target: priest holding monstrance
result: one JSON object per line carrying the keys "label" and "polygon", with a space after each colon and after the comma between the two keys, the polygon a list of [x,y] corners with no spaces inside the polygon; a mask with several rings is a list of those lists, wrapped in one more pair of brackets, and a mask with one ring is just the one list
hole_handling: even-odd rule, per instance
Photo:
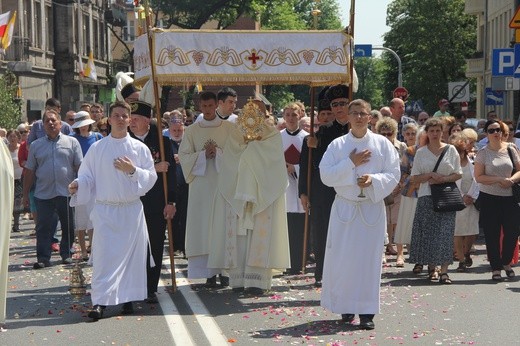
{"label": "priest holding monstrance", "polygon": [[245,106],[228,138],[222,158],[221,172],[218,177],[218,188],[213,210],[212,228],[209,241],[210,247],[208,267],[225,269],[230,274],[230,286],[237,292],[243,289],[252,294],[263,294],[271,288],[273,273],[277,270],[282,271],[290,266],[288,237],[285,202],[285,190],[288,183],[280,133],[266,117],[265,107],[262,102],[250,100]]}

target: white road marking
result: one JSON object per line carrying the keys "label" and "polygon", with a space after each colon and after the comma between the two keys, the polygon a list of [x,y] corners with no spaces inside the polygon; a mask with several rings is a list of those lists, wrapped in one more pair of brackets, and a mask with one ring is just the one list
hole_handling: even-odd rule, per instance
{"label": "white road marking", "polygon": [[[188,280],[181,271],[176,271],[177,286],[177,290],[176,294],[182,294],[193,312],[193,314],[207,339],[212,345],[229,345],[228,340],[196,293],[191,288]],[[174,311],[174,314],[165,314],[168,325],[175,344],[180,345],[194,345],[192,338],[176,307],[165,288],[165,282],[161,279],[160,286],[164,291],[164,295],[159,296],[159,301],[162,311]],[[170,263],[166,255],[162,263]],[[170,269],[168,268],[166,270],[170,275]]]}

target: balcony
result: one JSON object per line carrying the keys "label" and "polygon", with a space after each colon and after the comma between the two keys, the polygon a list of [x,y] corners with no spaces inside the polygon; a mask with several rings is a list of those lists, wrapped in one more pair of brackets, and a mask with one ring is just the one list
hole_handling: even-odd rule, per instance
{"label": "balcony", "polygon": [[483,14],[485,10],[485,0],[465,0],[465,13],[471,15],[476,15]]}
{"label": "balcony", "polygon": [[5,61],[27,61],[29,58],[29,38],[16,36],[13,36],[11,43],[11,45],[7,48],[5,56]]}
{"label": "balcony", "polygon": [[483,57],[479,58],[466,59],[467,64],[466,71],[466,77],[471,78],[482,77],[483,73],[484,65],[484,58]]}

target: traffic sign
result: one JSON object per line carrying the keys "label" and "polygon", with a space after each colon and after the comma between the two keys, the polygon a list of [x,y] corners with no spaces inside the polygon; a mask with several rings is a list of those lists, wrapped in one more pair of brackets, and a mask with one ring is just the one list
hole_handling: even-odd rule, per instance
{"label": "traffic sign", "polygon": [[515,44],[514,49],[514,67],[513,76],[518,78],[519,76],[520,78],[520,44]]}
{"label": "traffic sign", "polygon": [[469,102],[470,98],[470,94],[469,83],[462,81],[464,82],[449,82],[448,85],[448,96],[451,101],[449,101],[455,103],[462,102]]}
{"label": "traffic sign", "polygon": [[509,24],[509,27],[513,29],[520,29],[520,6],[516,11]]}
{"label": "traffic sign", "polygon": [[497,49],[493,49],[492,58],[492,76],[512,76],[518,63],[516,63],[517,57],[516,49],[510,48],[505,48],[503,49],[499,48]]}
{"label": "traffic sign", "polygon": [[396,98],[400,98],[404,101],[406,101],[409,95],[408,91],[406,88],[402,87],[397,87],[393,92],[393,97]]}
{"label": "traffic sign", "polygon": [[501,91],[494,91],[490,88],[486,88],[485,91],[486,96],[485,103],[486,106],[492,106],[503,105],[504,103],[504,93]]}
{"label": "traffic sign", "polygon": [[356,44],[354,48],[354,57],[372,57],[372,45],[370,44]]}
{"label": "traffic sign", "polygon": [[424,110],[422,100],[417,100],[415,101],[408,101],[407,105],[406,106],[406,113],[416,113],[416,114]]}

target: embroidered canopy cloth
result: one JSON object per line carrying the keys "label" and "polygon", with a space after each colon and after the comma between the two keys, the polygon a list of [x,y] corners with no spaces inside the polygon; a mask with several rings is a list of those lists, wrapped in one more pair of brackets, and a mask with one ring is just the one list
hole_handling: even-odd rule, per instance
{"label": "embroidered canopy cloth", "polygon": [[[316,86],[343,83],[349,83],[349,69],[352,37],[340,31],[258,31],[168,30],[154,29],[150,34],[152,38],[153,60],[157,82],[162,85],[174,85],[199,84],[217,85],[231,83],[236,84],[304,84]],[[143,85],[152,75],[150,53],[147,35],[142,35],[135,41],[134,48],[135,83]]]}

